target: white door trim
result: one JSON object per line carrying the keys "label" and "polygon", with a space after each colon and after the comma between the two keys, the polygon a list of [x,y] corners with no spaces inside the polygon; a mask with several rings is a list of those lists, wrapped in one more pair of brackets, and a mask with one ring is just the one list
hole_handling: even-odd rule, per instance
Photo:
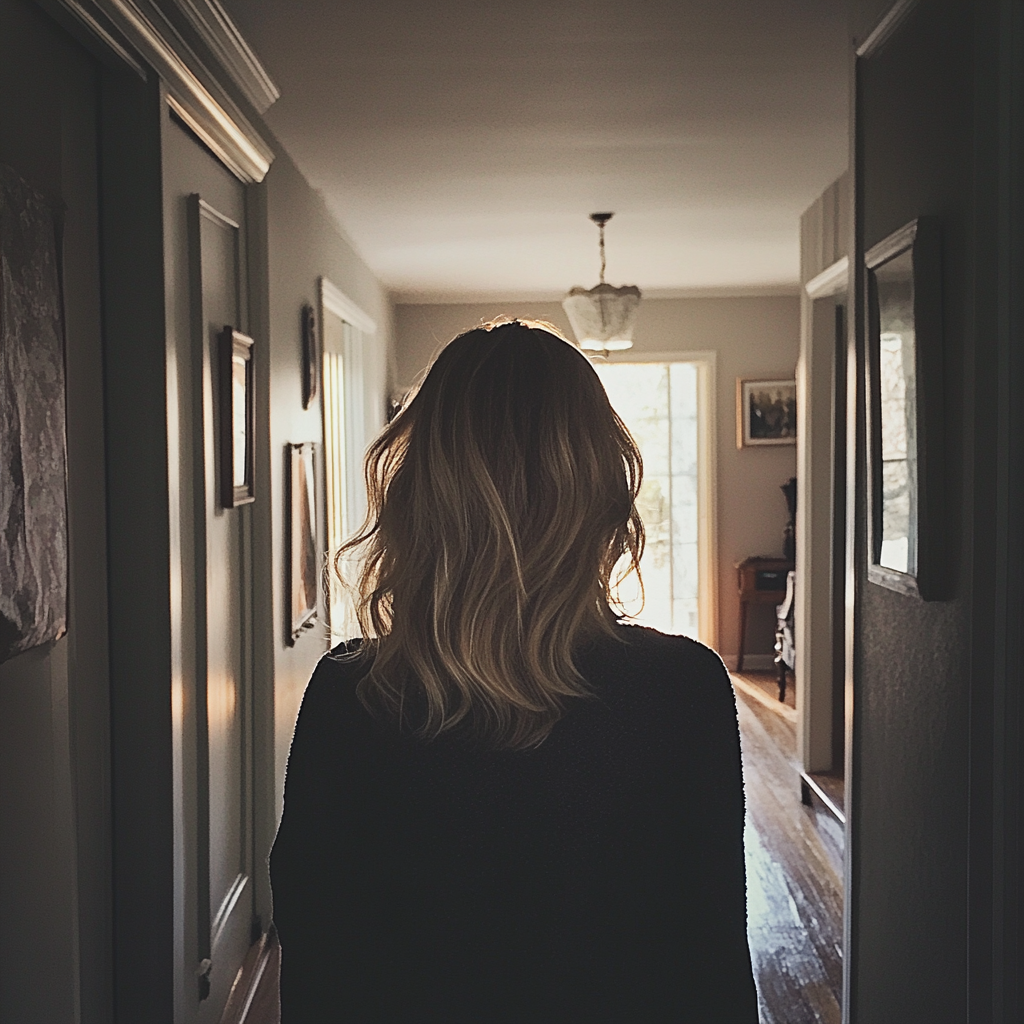
{"label": "white door trim", "polygon": [[848,292],[850,286],[849,273],[849,257],[845,255],[808,281],[804,287],[805,293],[812,300],[831,296],[844,295]]}
{"label": "white door trim", "polygon": [[377,332],[377,324],[368,314],[336,286],[325,277],[320,277],[319,285],[321,312],[327,309],[365,334],[372,335]]}

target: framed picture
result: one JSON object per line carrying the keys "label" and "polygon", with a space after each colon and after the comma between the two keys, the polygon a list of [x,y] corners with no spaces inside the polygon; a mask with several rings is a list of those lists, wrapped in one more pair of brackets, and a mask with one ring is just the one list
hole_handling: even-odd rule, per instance
{"label": "framed picture", "polygon": [[289,644],[294,644],[303,631],[312,627],[316,621],[319,574],[319,559],[317,553],[317,538],[315,472],[315,444],[307,443],[287,445],[288,463],[288,510],[289,564],[288,570],[289,590],[288,606],[289,610]]}
{"label": "framed picture", "polygon": [[227,325],[221,333],[219,363],[220,448],[221,502],[224,508],[233,508],[255,500],[254,479],[254,447],[255,427],[254,382],[252,357],[253,339]]}
{"label": "framed picture", "polygon": [[736,386],[737,421],[737,448],[764,446],[796,445],[797,426],[796,380],[757,380],[738,378]]}
{"label": "framed picture", "polygon": [[320,350],[315,311],[311,305],[305,305],[302,310],[302,346],[303,354],[302,385],[303,393],[302,398],[303,408],[307,410],[318,394],[318,385],[321,365]]}
{"label": "framed picture", "polygon": [[867,295],[866,309],[865,380],[868,469],[868,580],[893,590],[925,599],[938,597],[941,590],[942,543],[943,371],[941,307],[941,253],[939,225],[934,218],[918,218],[873,247],[865,255]]}

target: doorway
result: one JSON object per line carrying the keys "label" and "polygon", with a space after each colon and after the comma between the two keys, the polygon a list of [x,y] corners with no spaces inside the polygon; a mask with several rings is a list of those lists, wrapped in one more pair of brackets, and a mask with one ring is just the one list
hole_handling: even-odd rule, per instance
{"label": "doorway", "polygon": [[644,477],[637,504],[645,526],[646,544],[642,560],[643,592],[634,576],[623,582],[619,597],[638,623],[666,632],[690,636],[713,647],[717,645],[717,598],[715,566],[713,439],[714,354],[710,353],[680,355],[637,354],[595,360],[594,365],[613,406],[637,442],[644,460]]}
{"label": "doorway", "polygon": [[[331,647],[358,635],[360,630],[352,600],[333,563],[334,555],[359,526],[366,512],[366,495],[362,472],[363,457],[372,432],[366,417],[366,395],[365,350],[376,331],[376,324],[366,313],[327,279],[320,278],[320,318],[323,348],[322,363],[322,404],[324,447],[324,500],[327,571],[325,575]],[[348,581],[355,577],[356,559],[349,557],[341,570]]]}

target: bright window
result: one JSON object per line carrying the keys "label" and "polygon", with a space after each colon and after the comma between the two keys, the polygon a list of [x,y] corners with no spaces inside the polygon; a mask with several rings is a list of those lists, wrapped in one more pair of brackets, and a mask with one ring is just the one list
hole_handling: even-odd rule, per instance
{"label": "bright window", "polygon": [[[644,478],[637,504],[646,530],[646,547],[641,563],[644,585],[644,607],[636,621],[664,632],[700,636],[700,591],[699,410],[698,365],[687,362],[594,364],[612,404],[640,447],[644,463]],[[631,614],[640,607],[640,594],[634,575],[619,590]]]}

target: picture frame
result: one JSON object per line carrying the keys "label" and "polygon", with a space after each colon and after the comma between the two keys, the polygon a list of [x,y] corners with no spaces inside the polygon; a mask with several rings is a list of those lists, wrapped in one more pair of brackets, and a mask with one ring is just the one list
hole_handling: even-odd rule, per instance
{"label": "picture frame", "polygon": [[797,437],[796,379],[764,379],[736,378],[737,448],[796,445]]}
{"label": "picture frame", "polygon": [[943,393],[944,389],[940,226],[937,218],[920,217],[890,235],[865,252],[866,328],[864,359],[866,410],[868,581],[888,589],[925,600],[940,599],[943,587],[944,540],[942,527],[944,427]]}
{"label": "picture frame", "polygon": [[319,393],[319,380],[321,368],[320,346],[315,309],[308,304],[303,307],[301,316],[303,361],[302,372],[302,399],[303,409],[308,409]]}
{"label": "picture frame", "polygon": [[253,353],[254,340],[230,325],[226,325],[221,333],[219,359],[220,451],[221,503],[224,508],[233,508],[255,501],[255,452],[255,395]]}
{"label": "picture frame", "polygon": [[287,445],[287,473],[288,595],[288,645],[294,645],[303,632],[314,627],[317,617],[320,571],[320,560],[317,547],[317,507],[315,476],[315,445],[310,442]]}

